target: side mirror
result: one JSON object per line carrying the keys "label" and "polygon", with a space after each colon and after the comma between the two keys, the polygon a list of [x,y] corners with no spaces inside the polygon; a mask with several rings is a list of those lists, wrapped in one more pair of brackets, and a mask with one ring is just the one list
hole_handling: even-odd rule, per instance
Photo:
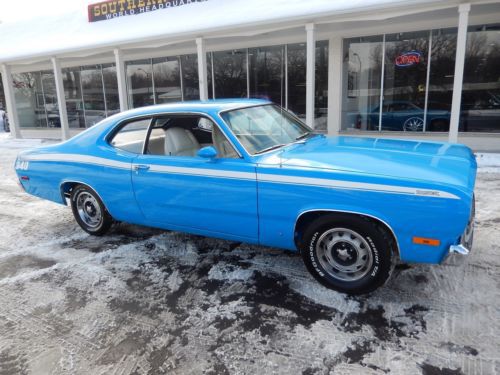
{"label": "side mirror", "polygon": [[197,152],[197,156],[204,158],[211,159],[215,158],[217,155],[217,150],[212,146],[207,146],[202,148]]}

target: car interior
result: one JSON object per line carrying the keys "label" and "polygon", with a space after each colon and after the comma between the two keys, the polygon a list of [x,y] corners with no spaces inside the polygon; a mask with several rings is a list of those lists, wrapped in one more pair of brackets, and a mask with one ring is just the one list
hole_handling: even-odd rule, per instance
{"label": "car interior", "polygon": [[155,155],[178,156],[196,156],[198,151],[202,148],[208,146],[214,146],[218,153],[218,158],[238,158],[238,154],[222,132],[212,121],[204,117],[198,116],[170,116],[156,119],[148,139],[146,150],[146,154]]}

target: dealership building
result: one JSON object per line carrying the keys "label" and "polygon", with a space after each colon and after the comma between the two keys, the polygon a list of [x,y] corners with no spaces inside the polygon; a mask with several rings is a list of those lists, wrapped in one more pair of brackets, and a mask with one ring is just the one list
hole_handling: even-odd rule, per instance
{"label": "dealership building", "polygon": [[83,7],[73,9],[34,19],[0,24],[0,62],[3,92],[0,102],[9,115],[12,136],[19,138],[68,138],[117,112],[148,105],[191,100],[219,98],[267,98],[290,110],[318,131],[330,134],[446,141],[464,143],[479,151],[500,151],[500,1],[372,0],[330,1],[324,0],[111,0]]}

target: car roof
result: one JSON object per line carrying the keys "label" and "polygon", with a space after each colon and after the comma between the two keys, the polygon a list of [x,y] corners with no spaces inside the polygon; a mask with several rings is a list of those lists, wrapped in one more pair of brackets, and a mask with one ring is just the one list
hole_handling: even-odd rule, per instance
{"label": "car roof", "polygon": [[270,104],[273,103],[271,101],[262,99],[213,99],[201,101],[202,100],[178,102],[165,104],[160,104],[137,108],[120,113],[118,117],[123,118],[131,117],[144,114],[145,115],[153,113],[174,111],[179,112],[187,111],[188,112],[217,112],[247,107],[250,106]]}

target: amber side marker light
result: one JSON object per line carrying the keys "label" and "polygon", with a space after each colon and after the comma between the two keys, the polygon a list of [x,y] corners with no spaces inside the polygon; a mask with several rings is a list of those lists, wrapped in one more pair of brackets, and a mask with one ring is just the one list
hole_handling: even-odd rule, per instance
{"label": "amber side marker light", "polygon": [[418,237],[413,237],[413,243],[423,245],[435,246],[439,246],[440,244],[440,240],[428,238]]}

